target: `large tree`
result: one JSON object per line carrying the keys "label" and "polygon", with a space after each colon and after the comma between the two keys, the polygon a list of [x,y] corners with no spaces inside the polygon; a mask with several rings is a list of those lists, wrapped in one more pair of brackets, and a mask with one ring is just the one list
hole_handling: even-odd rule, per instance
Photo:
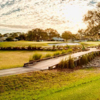
{"label": "large tree", "polygon": [[62,33],[62,38],[67,39],[65,40],[72,39],[74,38],[74,36],[70,31],[66,31]]}
{"label": "large tree", "polygon": [[85,35],[92,35],[93,36],[100,33],[100,3],[98,3],[96,9],[89,11],[88,12],[85,16],[84,19],[85,22],[88,23],[87,29],[85,31]]}
{"label": "large tree", "polygon": [[48,36],[48,40],[50,40],[54,37],[60,37],[60,35],[57,31],[57,30],[50,28],[48,28],[44,31],[46,32]]}
{"label": "large tree", "polygon": [[31,41],[34,41],[32,40],[37,41],[46,40],[47,36],[47,34],[44,30],[37,28],[35,29],[30,30],[32,31],[28,31],[27,35],[27,39]]}

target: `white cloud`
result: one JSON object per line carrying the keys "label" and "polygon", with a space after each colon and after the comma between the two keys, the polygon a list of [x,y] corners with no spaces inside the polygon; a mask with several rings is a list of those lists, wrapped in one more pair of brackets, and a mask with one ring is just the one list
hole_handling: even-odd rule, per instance
{"label": "white cloud", "polygon": [[[95,4],[90,5],[90,1],[92,0],[69,0],[71,1],[67,0],[24,0],[18,1],[20,0],[15,0],[14,4],[6,6],[5,7],[0,9],[0,23],[1,25],[2,23],[4,28],[7,24],[10,27],[9,25],[18,26],[28,26],[28,27],[33,28],[41,28],[45,29],[50,27],[56,29],[60,32],[62,32],[66,30],[69,30],[75,33],[79,28],[85,27],[85,25],[82,21],[83,16],[88,10],[93,8],[99,0],[94,0]],[[3,5],[8,1],[13,1],[11,0],[2,0],[2,2],[0,2],[1,6],[3,3]],[[27,30],[28,28],[26,27],[26,28]]]}

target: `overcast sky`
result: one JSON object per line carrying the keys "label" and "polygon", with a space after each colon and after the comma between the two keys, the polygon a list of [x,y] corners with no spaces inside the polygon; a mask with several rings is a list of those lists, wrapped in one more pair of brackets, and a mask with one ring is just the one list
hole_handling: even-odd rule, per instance
{"label": "overcast sky", "polygon": [[56,29],[59,33],[61,33],[66,30],[68,30],[74,33],[76,33],[78,29],[85,28],[86,25],[84,24],[82,20],[84,15],[89,9],[93,9],[99,1],[100,0],[0,0],[0,33],[15,32],[26,32],[34,28],[40,28],[44,29],[48,28],[52,28]]}

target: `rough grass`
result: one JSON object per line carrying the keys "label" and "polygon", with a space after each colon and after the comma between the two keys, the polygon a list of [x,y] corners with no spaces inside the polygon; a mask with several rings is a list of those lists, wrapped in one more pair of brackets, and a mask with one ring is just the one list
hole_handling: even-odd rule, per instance
{"label": "rough grass", "polygon": [[52,52],[48,51],[0,51],[0,69],[4,69],[18,67],[22,67],[24,63],[27,63],[32,55],[36,53],[42,54],[45,55],[49,53],[50,54],[52,54],[56,51],[50,51]]}
{"label": "rough grass", "polygon": [[1,77],[0,80],[0,100],[37,100],[99,100],[100,98],[100,94],[99,96],[100,90],[100,84],[99,86],[100,80],[100,69],[96,69],[90,68],[92,69],[82,69],[74,71],[70,73],[57,71],[50,71],[38,72],[34,72],[23,74],[11,76]]}

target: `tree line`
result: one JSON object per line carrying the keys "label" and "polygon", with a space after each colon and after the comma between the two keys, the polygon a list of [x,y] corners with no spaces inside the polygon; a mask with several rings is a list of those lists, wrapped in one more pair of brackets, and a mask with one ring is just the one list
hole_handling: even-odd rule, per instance
{"label": "tree line", "polygon": [[8,41],[12,41],[14,39],[22,40],[33,41],[52,41],[53,39],[53,37],[62,38],[67,40],[70,39],[76,39],[77,38],[75,34],[73,34],[69,31],[64,31],[61,36],[57,31],[57,30],[50,28],[44,30],[39,28],[35,28],[37,29],[33,29],[29,31],[26,33],[17,32],[11,33],[0,34],[0,37],[7,37],[6,41],[7,40]]}

